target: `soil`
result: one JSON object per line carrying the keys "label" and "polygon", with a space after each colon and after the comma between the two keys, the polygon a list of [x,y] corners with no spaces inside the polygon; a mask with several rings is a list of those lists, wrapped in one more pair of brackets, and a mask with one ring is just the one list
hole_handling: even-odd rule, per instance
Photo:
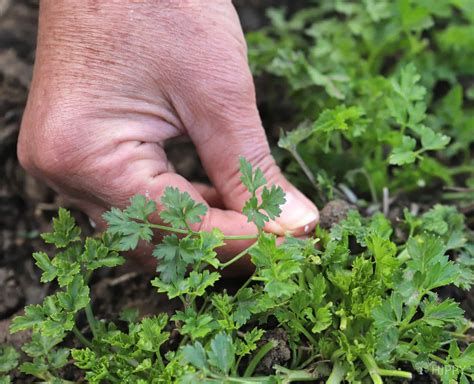
{"label": "soil", "polygon": [[285,330],[281,328],[275,328],[275,329],[267,331],[257,345],[261,347],[270,341],[274,341],[278,344],[261,360],[256,369],[256,373],[264,375],[270,375],[275,373],[274,366],[279,365],[284,366],[291,358],[291,350],[288,344],[288,336]]}
{"label": "soil", "polygon": [[324,229],[330,229],[333,225],[338,223],[346,218],[349,211],[357,208],[356,206],[351,204],[344,200],[338,199],[327,203],[320,212],[320,218],[319,225]]}
{"label": "soil", "polygon": [[[16,155],[16,142],[31,76],[34,57],[38,9],[38,0],[0,0],[0,344],[9,343],[18,346],[28,339],[28,333],[9,334],[8,329],[12,317],[20,313],[25,305],[41,302],[43,297],[54,290],[53,286],[40,284],[38,271],[31,257],[33,251],[47,250],[38,234],[50,230],[51,219],[61,205],[71,209],[86,236],[94,231],[85,215],[69,206],[50,189],[27,174],[19,166]],[[177,304],[169,301],[156,293],[149,283],[153,276],[142,272],[131,264],[109,271],[102,271],[93,281],[94,310],[99,317],[106,319],[116,318],[124,308],[138,308],[141,317],[161,311],[172,311]],[[201,181],[207,180],[192,144],[186,138],[179,138],[167,144],[166,150],[177,171],[188,179]],[[252,30],[261,27],[265,22],[264,10],[272,5],[286,4],[291,11],[308,3],[301,0],[234,0],[245,29]],[[273,338],[279,345],[264,358],[258,368],[258,372],[264,374],[271,373],[273,364],[284,365],[290,358],[291,354],[287,344],[287,336],[282,329],[276,328],[265,333],[263,344]],[[344,218],[351,206],[347,203],[339,200],[329,203],[321,212],[321,225],[327,228]],[[470,318],[474,319],[474,296],[457,291],[443,292],[461,300]],[[241,283],[228,280],[221,285],[230,291]],[[268,133],[272,136],[278,131],[278,127],[272,127]],[[24,378],[16,378],[15,382],[28,383]],[[72,370],[67,376],[76,377]],[[265,106],[263,106],[263,117],[265,121]],[[270,117],[267,125],[272,126]]]}

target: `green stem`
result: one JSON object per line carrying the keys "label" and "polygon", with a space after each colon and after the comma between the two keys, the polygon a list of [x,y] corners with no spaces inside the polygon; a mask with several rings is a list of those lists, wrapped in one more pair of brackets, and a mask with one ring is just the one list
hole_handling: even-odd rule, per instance
{"label": "green stem", "polygon": [[312,362],[316,359],[321,358],[321,355],[317,354],[315,354],[311,356],[305,361],[298,366],[298,369],[303,369],[309,365]]}
{"label": "green stem", "polygon": [[428,356],[433,360],[437,361],[438,362],[443,365],[446,365],[446,361],[443,359],[433,354],[429,354]]}
{"label": "green stem", "polygon": [[[168,226],[157,224],[147,223],[150,228],[158,229],[164,231],[187,235],[190,234],[190,231],[189,231],[185,229],[181,229],[175,228]],[[192,234],[197,234],[197,232],[191,231],[191,235]]]}
{"label": "green stem", "polygon": [[371,198],[374,203],[378,203],[378,199],[377,194],[375,187],[375,186],[369,173],[365,168],[361,167],[361,168],[354,169],[354,170],[350,172],[355,175],[355,174],[359,173],[361,175],[366,179],[367,183],[371,196]]}
{"label": "green stem", "polygon": [[[157,224],[147,223],[150,228],[158,229],[164,231],[171,232],[179,234],[187,235],[191,234],[192,235],[199,235],[200,232],[191,230],[174,228],[169,226]],[[231,235],[229,236],[225,236],[224,235],[223,240],[253,240],[257,239],[257,235]]]}
{"label": "green stem", "polygon": [[243,257],[246,256],[254,245],[251,246],[244,250],[234,257],[228,261],[224,263],[220,263],[219,267],[222,269],[224,269],[226,268]]}
{"label": "green stem", "polygon": [[253,382],[258,383],[267,382],[269,378],[270,377],[261,377],[243,378],[227,376],[214,374],[209,372],[208,375],[219,383],[238,383],[247,384]]}
{"label": "green stem", "polygon": [[383,369],[379,368],[375,360],[372,355],[368,354],[364,354],[360,357],[367,369],[374,383],[375,384],[383,384],[382,376],[396,377],[408,379],[412,379],[412,373],[405,371],[399,370],[395,370]]}
{"label": "green stem", "polygon": [[317,341],[315,339],[306,329],[303,325],[299,323],[300,326],[298,328],[299,331],[310,341],[312,345],[317,345]]}
{"label": "green stem", "polygon": [[403,330],[409,329],[411,320],[415,316],[418,309],[420,303],[426,292],[422,291],[420,291],[416,302],[412,305],[410,310],[406,317],[402,322],[400,325],[400,332],[405,331]]}
{"label": "green stem", "polygon": [[120,383],[120,379],[116,377],[116,376],[111,373],[108,373],[108,377],[107,375],[108,380],[109,380],[113,383]]}
{"label": "green stem", "polygon": [[362,361],[368,370],[368,372],[374,384],[383,384],[383,381],[381,376],[379,373],[379,369],[374,359],[371,355],[367,354],[364,354],[360,356],[360,357]]}
{"label": "green stem", "polygon": [[256,235],[231,235],[227,236],[224,236],[223,240],[256,240],[258,236]]}
{"label": "green stem", "polygon": [[253,278],[255,274],[255,271],[245,282],[238,290],[235,295],[231,298],[231,302],[233,302],[239,295],[253,280]]}
{"label": "green stem", "polygon": [[159,351],[157,354],[156,352],[157,361],[160,368],[161,372],[164,372],[165,370],[165,366],[161,355]]}
{"label": "green stem", "polygon": [[95,338],[99,337],[98,336],[98,331],[96,327],[97,325],[97,321],[94,316],[91,305],[89,302],[85,308],[86,317],[94,337]]}
{"label": "green stem", "polygon": [[[87,284],[89,283],[93,273],[93,271],[85,271],[83,274],[85,283]],[[85,268],[85,267],[86,266],[82,265],[84,271]]]}
{"label": "green stem", "polygon": [[473,335],[465,334],[457,332],[449,332],[449,334],[456,338],[461,339],[468,342],[474,342],[474,337]]}
{"label": "green stem", "polygon": [[301,168],[308,179],[316,190],[319,190],[316,180],[312,172],[299,154],[295,146],[288,149],[293,157],[294,157],[298,164]]}
{"label": "green stem", "polygon": [[202,315],[205,310],[206,310],[210,299],[208,298],[211,296],[205,296],[202,304],[200,309],[199,310],[197,315],[198,317]]}
{"label": "green stem", "polygon": [[249,363],[243,375],[245,377],[250,377],[253,373],[255,369],[258,364],[264,357],[269,351],[277,346],[278,342],[274,341],[275,340],[271,340],[265,344],[255,355]]}
{"label": "green stem", "polygon": [[340,361],[336,361],[334,364],[332,371],[329,377],[326,382],[326,384],[340,384],[344,378],[345,375],[347,371],[347,369]]}
{"label": "green stem", "polygon": [[379,368],[378,371],[381,376],[397,377],[401,378],[410,379],[408,380],[412,379],[413,376],[411,372],[404,371],[398,370],[391,370],[383,369]]}
{"label": "green stem", "polygon": [[462,165],[448,169],[447,171],[452,175],[455,175],[461,173],[470,173],[474,172],[474,165],[466,164],[467,165]]}
{"label": "green stem", "polygon": [[72,331],[80,342],[85,346],[91,348],[93,348],[93,344],[88,340],[76,326],[75,325]]}
{"label": "green stem", "polygon": [[284,383],[299,382],[310,381],[315,382],[318,377],[313,374],[303,370],[292,370],[276,365],[278,366],[275,366],[277,374],[284,374],[285,376]]}

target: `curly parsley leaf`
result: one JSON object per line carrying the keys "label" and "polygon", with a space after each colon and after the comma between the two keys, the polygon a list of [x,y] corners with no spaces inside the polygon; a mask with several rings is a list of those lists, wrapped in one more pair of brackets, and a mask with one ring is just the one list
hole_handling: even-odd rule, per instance
{"label": "curly parsley leaf", "polygon": [[417,154],[415,150],[416,144],[416,140],[408,136],[403,136],[401,145],[394,148],[389,158],[390,164],[398,165],[402,165],[409,164],[415,162],[417,158]]}
{"label": "curly parsley leaf", "polygon": [[[245,158],[240,158],[241,180],[251,194],[250,198],[246,202],[242,210],[243,214],[247,216],[249,222],[254,222],[259,229],[262,229],[266,222],[273,220],[280,215],[281,211],[280,206],[285,203],[285,195],[281,187],[273,185],[269,188],[265,186],[266,180],[262,172],[258,167],[254,172],[251,165]],[[259,203],[259,198],[257,195],[257,190],[263,186]]]}
{"label": "curly parsley leaf", "polygon": [[[123,211],[117,208],[113,208],[102,216],[108,224],[108,232],[113,235],[119,235],[120,237],[119,245],[121,250],[129,250],[137,248],[138,240],[151,241],[153,234],[152,229],[145,223],[140,223],[128,214],[127,210]],[[131,214],[134,214],[138,211],[133,209]]]}
{"label": "curly parsley leaf", "polygon": [[201,216],[205,215],[207,211],[207,207],[201,203],[196,203],[187,192],[180,192],[177,188],[167,187],[164,192],[163,196],[161,197],[161,201],[165,208],[159,213],[164,222],[170,224],[175,228],[188,228],[189,224],[201,222]]}
{"label": "curly parsley leaf", "polygon": [[231,336],[223,332],[219,332],[211,341],[210,346],[210,350],[207,352],[208,356],[208,360],[210,365],[218,369],[221,373],[227,374],[234,365],[235,363],[235,347],[232,340]]}
{"label": "curly parsley leaf", "polygon": [[63,208],[59,209],[58,217],[53,219],[53,232],[49,233],[45,233],[41,235],[44,241],[49,244],[54,244],[58,248],[64,248],[72,242],[79,241],[81,232],[80,228],[76,226],[76,222],[69,211]]}
{"label": "curly parsley leaf", "polygon": [[18,365],[20,354],[16,351],[14,347],[10,346],[2,346],[0,349],[0,373],[6,373],[14,369]]}

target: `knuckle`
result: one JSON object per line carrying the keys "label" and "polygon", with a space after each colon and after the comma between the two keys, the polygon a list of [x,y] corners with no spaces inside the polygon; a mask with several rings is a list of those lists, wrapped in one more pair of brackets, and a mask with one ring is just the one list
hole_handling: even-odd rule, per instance
{"label": "knuckle", "polygon": [[26,171],[40,176],[47,179],[55,179],[59,178],[66,173],[73,171],[75,162],[71,154],[73,145],[71,138],[63,133],[62,129],[58,129],[56,125],[51,125],[43,123],[39,123],[34,125],[24,123],[21,128],[18,146],[18,158],[21,165]]}
{"label": "knuckle", "polygon": [[28,172],[32,172],[33,170],[33,163],[25,142],[21,140],[18,141],[17,150],[17,157],[19,162],[23,169],[24,169]]}

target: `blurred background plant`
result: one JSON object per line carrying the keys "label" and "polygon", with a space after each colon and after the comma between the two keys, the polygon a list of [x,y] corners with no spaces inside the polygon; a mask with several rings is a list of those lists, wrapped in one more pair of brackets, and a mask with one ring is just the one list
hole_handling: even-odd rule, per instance
{"label": "blurred background plant", "polygon": [[285,150],[277,152],[280,162],[295,183],[312,195],[317,190],[316,199],[320,204],[337,197],[343,197],[360,206],[371,204],[373,209],[380,208],[384,199],[388,201],[404,196],[411,202],[430,203],[441,199],[454,202],[466,213],[472,213],[474,192],[474,162],[472,156],[472,144],[474,140],[474,2],[467,0],[430,0],[364,1],[337,0],[333,1],[317,1],[289,16],[283,9],[271,9],[266,12],[272,25],[247,35],[251,68],[265,86],[260,90],[262,115],[270,115],[270,124],[288,131],[280,136],[279,146]]}

